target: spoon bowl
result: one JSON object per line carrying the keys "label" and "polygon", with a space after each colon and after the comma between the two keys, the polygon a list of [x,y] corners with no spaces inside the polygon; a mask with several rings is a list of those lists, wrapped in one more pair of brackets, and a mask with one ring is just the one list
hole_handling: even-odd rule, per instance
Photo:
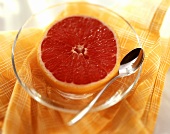
{"label": "spoon bowl", "polygon": [[[68,122],[69,127],[70,126],[76,123],[77,122],[88,113],[100,97],[106,89],[108,89],[109,86],[117,79],[123,77],[128,76],[136,72],[141,65],[142,65],[144,58],[144,52],[142,48],[137,48],[135,49],[134,49],[127,54],[122,60],[120,64],[118,75],[110,80],[104,87],[93,99],[86,107],[82,110],[72,119]],[[133,87],[133,85],[136,83],[133,83],[127,90],[123,95],[124,98],[125,96]],[[119,98],[116,102],[120,101],[120,99]]]}
{"label": "spoon bowl", "polygon": [[127,54],[122,60],[120,64],[119,72],[119,76],[124,77],[124,76],[128,76],[136,72],[143,62],[144,58],[144,53],[143,49],[139,48],[135,48],[137,49],[134,49]]}

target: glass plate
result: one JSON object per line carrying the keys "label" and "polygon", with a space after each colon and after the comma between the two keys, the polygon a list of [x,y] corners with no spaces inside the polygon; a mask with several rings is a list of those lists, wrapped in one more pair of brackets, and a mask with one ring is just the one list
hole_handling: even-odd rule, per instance
{"label": "glass plate", "polygon": [[[120,53],[122,58],[131,50],[138,47],[142,47],[140,43],[139,38],[135,31],[129,22],[122,17],[117,13],[106,8],[101,6],[88,3],[80,2],[74,3],[63,3],[52,6],[38,13],[32,15],[19,30],[13,45],[12,48],[12,61],[13,69],[17,78],[19,82],[31,97],[40,103],[50,108],[61,111],[72,113],[76,113],[83,108],[92,100],[96,93],[88,97],[84,97],[83,99],[72,99],[64,97],[47,82],[46,81],[37,65],[36,53],[36,49],[40,39],[42,38],[41,33],[43,33],[44,29],[48,27],[57,17],[61,17],[61,13],[63,18],[68,16],[75,15],[83,15],[95,17],[100,20],[107,15],[108,18],[104,18],[109,22],[109,27],[112,27],[117,36],[120,47]],[[138,71],[130,76],[118,79],[106,90],[91,110],[92,112],[97,111],[105,109],[110,107],[116,104],[120,101],[131,92],[133,88],[136,84],[140,76],[141,67]],[[29,40],[23,44],[21,40]],[[88,10],[83,10],[86,8]],[[81,14],[79,13],[81,9]],[[29,35],[33,34],[33,36]]]}

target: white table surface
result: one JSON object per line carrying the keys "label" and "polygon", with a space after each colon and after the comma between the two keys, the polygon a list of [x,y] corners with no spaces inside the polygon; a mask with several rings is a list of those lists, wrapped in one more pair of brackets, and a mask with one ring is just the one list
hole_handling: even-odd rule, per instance
{"label": "white table surface", "polygon": [[166,78],[165,85],[162,97],[160,108],[157,121],[156,123],[155,132],[153,133],[158,134],[170,134],[170,113],[169,115],[170,109],[170,68],[166,76]]}
{"label": "white table surface", "polygon": [[[33,4],[31,9],[30,7],[30,3],[32,2],[36,3],[40,2],[40,0],[0,0],[0,31],[13,30],[19,29],[20,27],[25,21],[32,13],[33,10],[37,8],[37,6],[33,6]],[[170,107],[170,68],[169,70],[166,77],[165,86],[162,97],[160,109],[157,120],[155,129],[154,134],[170,134],[170,113],[169,115]],[[47,0],[41,0],[41,6],[43,9],[43,6],[42,5],[47,6],[45,2]],[[54,0],[48,1],[50,3],[48,3],[49,5],[54,3],[55,2],[57,1]],[[57,2],[64,1],[67,1],[65,0],[58,0]],[[10,5],[9,3],[10,1]]]}

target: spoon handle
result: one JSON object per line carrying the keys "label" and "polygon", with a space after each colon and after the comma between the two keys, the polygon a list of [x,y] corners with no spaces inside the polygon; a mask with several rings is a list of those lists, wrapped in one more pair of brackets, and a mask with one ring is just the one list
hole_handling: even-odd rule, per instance
{"label": "spoon handle", "polygon": [[105,85],[103,89],[99,92],[91,102],[83,109],[74,117],[72,117],[74,118],[70,120],[67,124],[70,126],[74,124],[78,121],[84,116],[89,112],[87,111],[91,111],[90,110],[94,105],[103,93],[108,87],[109,86],[118,78],[121,76],[118,75],[115,77]]}

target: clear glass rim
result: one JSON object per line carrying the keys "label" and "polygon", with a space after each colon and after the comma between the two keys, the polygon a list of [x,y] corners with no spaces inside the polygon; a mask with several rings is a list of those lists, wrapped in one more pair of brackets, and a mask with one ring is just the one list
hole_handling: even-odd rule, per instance
{"label": "clear glass rim", "polygon": [[[19,75],[16,68],[15,61],[15,49],[17,42],[17,41],[22,30],[27,23],[31,18],[31,17],[39,14],[51,8],[53,8],[57,6],[64,5],[68,4],[81,3],[92,5],[96,7],[102,8],[103,9],[112,14],[114,14],[116,15],[126,22],[127,24],[135,34],[139,47],[142,48],[142,47],[139,36],[137,34],[135,30],[127,20],[123,17],[117,13],[112,10],[108,9],[107,8],[100,5],[95,4],[86,2],[64,2],[62,3],[56,4],[45,9],[35,14],[34,14],[28,18],[28,19],[19,30],[17,34],[13,44],[12,47],[12,53],[11,57],[12,61],[12,65],[14,73],[19,83],[26,91],[32,98],[41,104],[50,108],[64,112],[72,113],[76,113],[80,111],[81,110],[63,108],[60,104],[56,104],[56,102],[54,102],[36,92],[36,90],[28,88],[25,83],[23,83],[19,76]],[[137,83],[141,73],[142,67],[142,65],[139,69],[138,73],[135,80],[124,93],[120,95],[117,91],[111,98],[101,105],[97,106],[98,107],[93,107],[91,110],[91,112],[100,111],[110,107],[116,104],[130,92],[136,84]]]}

